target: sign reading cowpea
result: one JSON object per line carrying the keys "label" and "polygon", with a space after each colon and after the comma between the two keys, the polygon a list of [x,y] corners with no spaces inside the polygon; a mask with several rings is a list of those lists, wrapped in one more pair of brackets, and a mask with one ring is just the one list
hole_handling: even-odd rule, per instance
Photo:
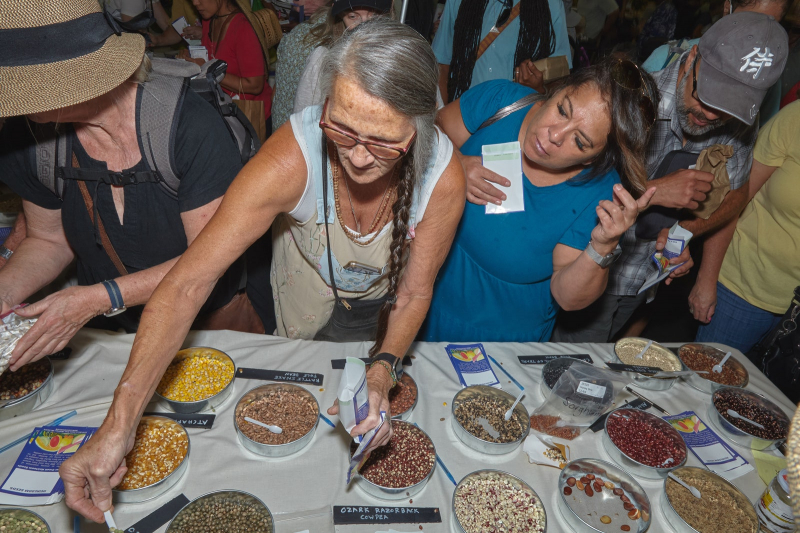
{"label": "sign reading cowpea", "polygon": [[334,506],[334,525],[343,525],[372,524],[388,524],[393,523],[406,524],[441,523],[441,516],[438,508],[426,507],[400,507],[378,506]]}

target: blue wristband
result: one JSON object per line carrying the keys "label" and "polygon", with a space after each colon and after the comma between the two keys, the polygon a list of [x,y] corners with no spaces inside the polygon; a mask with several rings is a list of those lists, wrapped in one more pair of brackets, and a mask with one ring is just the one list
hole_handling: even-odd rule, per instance
{"label": "blue wristband", "polygon": [[121,310],[125,310],[125,306],[123,300],[121,292],[115,280],[107,280],[102,282],[102,284],[106,289],[108,293],[110,299],[111,305],[111,312]]}

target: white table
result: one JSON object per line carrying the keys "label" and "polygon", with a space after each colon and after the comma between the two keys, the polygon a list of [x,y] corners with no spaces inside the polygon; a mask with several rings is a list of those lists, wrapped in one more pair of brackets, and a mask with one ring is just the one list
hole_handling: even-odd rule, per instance
{"label": "white table", "polygon": [[[244,450],[236,438],[232,412],[239,397],[248,390],[266,382],[236,379],[234,392],[218,410],[216,420],[211,430],[190,429],[191,449],[189,469],[180,482],[166,494],[148,503],[118,505],[114,514],[119,527],[128,527],[182,492],[190,499],[217,489],[240,489],[260,497],[276,516],[278,533],[334,531],[314,523],[280,521],[290,513],[322,509],[323,513],[333,505],[386,505],[345,484],[349,439],[340,425],[335,430],[321,421],[311,445],[290,459],[268,460]],[[510,472],[528,482],[541,497],[548,513],[548,532],[569,531],[556,508],[558,470],[530,464],[521,447],[506,456],[486,456],[470,450],[457,439],[450,426],[450,402],[460,387],[442,344],[422,343],[412,346],[413,366],[406,368],[418,383],[422,396],[411,418],[430,435],[443,461],[457,480],[480,468],[494,468]],[[79,413],[66,423],[74,426],[99,426],[110,404],[113,391],[126,364],[134,336],[83,329],[70,344],[74,350],[69,360],[55,362],[55,389],[46,403],[30,414],[0,423],[0,446],[74,409]],[[306,387],[316,396],[323,411],[333,403],[341,371],[331,369],[330,360],[347,356],[367,357],[368,343],[332,344],[227,332],[192,332],[183,346],[213,346],[228,353],[238,366],[321,373],[325,375],[324,387]],[[613,345],[484,343],[487,352],[530,391],[522,402],[531,411],[543,401],[538,390],[542,366],[519,364],[516,355],[589,353],[597,363],[612,360]],[[438,466],[428,486],[412,500],[414,506],[439,507],[444,522],[422,526],[427,532],[451,532],[451,500],[454,487]],[[640,391],[674,415],[691,408],[704,418],[710,397],[679,381],[670,391]],[[733,354],[751,372],[748,389],[768,395],[791,416],[795,407],[741,353]],[[602,447],[601,433],[588,432],[570,443],[573,459],[589,456],[610,461]],[[62,503],[32,509],[46,518],[55,533],[71,532],[74,514]],[[638,479],[648,494],[654,509],[651,532],[671,531],[660,509],[662,482]],[[754,502],[766,487],[755,470],[733,481]],[[0,455],[0,482],[8,474],[23,445]],[[390,529],[386,526],[337,526],[335,531],[365,533]],[[499,369],[497,373],[505,389],[515,395],[518,390]],[[90,532],[108,531],[103,526],[84,522],[81,531]],[[417,525],[395,525],[391,528],[401,532],[420,531]],[[753,464],[752,452],[734,445],[735,449]],[[617,397],[617,405],[633,398],[626,392]],[[687,464],[700,466],[691,452]],[[163,410],[152,404],[147,410]],[[396,503],[408,505],[408,499]]]}

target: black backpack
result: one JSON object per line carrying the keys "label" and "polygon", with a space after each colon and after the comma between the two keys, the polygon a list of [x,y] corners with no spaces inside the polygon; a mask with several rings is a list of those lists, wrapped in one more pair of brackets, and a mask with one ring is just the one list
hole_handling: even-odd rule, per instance
{"label": "black backpack", "polygon": [[242,164],[246,163],[260,148],[260,142],[250,122],[227,94],[222,91],[220,82],[225,75],[227,64],[221,60],[213,60],[200,67],[194,63],[180,60],[153,58],[153,70],[144,87],[137,112],[140,121],[137,126],[144,157],[149,170],[123,173],[93,169],[71,168],[72,149],[68,136],[53,123],[34,125],[37,142],[36,153],[36,166],[39,181],[62,199],[65,179],[88,181],[103,181],[112,185],[122,185],[147,182],[159,183],[167,193],[176,198],[181,178],[174,168],[174,150],[177,119],[186,91],[191,90],[215,107],[239,150]]}

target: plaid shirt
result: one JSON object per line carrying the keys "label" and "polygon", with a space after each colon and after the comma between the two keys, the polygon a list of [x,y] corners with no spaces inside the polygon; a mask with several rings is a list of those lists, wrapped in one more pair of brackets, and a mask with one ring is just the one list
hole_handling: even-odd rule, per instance
{"label": "plaid shirt", "polygon": [[[736,189],[748,183],[752,160],[752,154],[758,130],[758,122],[750,127],[735,119],[731,119],[706,135],[689,138],[684,146],[675,99],[683,95],[676,95],[679,70],[686,58],[687,53],[664,69],[653,74],[661,96],[658,112],[658,118],[647,151],[647,172],[651,180],[666,154],[674,150],[685,150],[699,154],[704,149],[716,144],[726,144],[734,147],[734,155],[726,162],[731,189]],[[622,254],[611,267],[606,293],[619,296],[635,296],[646,279],[657,268],[649,258],[655,251],[656,242],[636,239],[635,224],[620,239]]]}

